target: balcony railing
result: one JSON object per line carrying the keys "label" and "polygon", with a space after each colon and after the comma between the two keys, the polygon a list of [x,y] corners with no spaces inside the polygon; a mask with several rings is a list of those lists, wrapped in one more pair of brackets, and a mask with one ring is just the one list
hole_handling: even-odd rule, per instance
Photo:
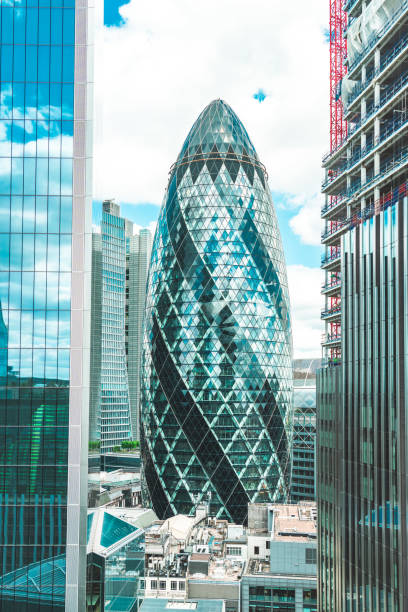
{"label": "balcony railing", "polygon": [[348,219],[344,219],[339,221],[333,222],[333,225],[321,234],[321,238],[323,242],[324,241],[331,236],[344,229],[348,224]]}
{"label": "balcony railing", "polygon": [[[408,0],[404,0],[403,4],[400,7],[378,33],[373,34],[365,48],[362,51],[356,58],[354,62],[349,67],[348,72],[351,73],[364,57],[387,32],[408,8]],[[323,156],[323,164],[331,157],[339,151],[347,140],[348,136],[343,140],[338,145]],[[393,56],[393,51],[390,52],[390,57],[387,56],[388,62],[380,67],[380,71],[384,69],[387,64],[391,62],[394,56],[398,54],[401,49],[397,47],[407,41],[404,37],[401,42],[397,44],[394,50],[395,54]],[[364,87],[368,85],[368,83],[364,83]]]}
{"label": "balcony railing", "polygon": [[379,68],[373,70],[366,76],[366,80],[362,83],[356,84],[352,90],[349,95],[348,104],[346,109],[346,113],[347,113],[351,105],[358,96],[369,86],[373,79],[379,75],[394,59],[408,44],[408,36],[404,36],[384,57],[381,62]]}
{"label": "balcony railing", "polygon": [[346,194],[344,194],[340,196],[332,196],[332,200],[327,204],[322,207],[321,212],[322,215],[338,206],[342,203],[348,199]]}
{"label": "balcony railing", "polygon": [[321,265],[323,266],[327,264],[341,259],[341,253],[339,249],[339,251],[331,254],[325,255],[322,256],[321,261]]}
{"label": "balcony railing", "polygon": [[331,334],[327,334],[324,338],[323,336],[322,344],[328,345],[331,344],[336,344],[341,343],[341,335]]}
{"label": "balcony railing", "polygon": [[399,155],[391,159],[384,162],[381,166],[380,172],[364,183],[360,183],[357,185],[349,189],[347,193],[349,198],[353,196],[358,192],[363,190],[371,186],[376,183],[379,179],[384,178],[386,174],[393,170],[403,167],[406,163],[408,159],[408,150],[403,150]]}
{"label": "balcony railing", "polygon": [[322,292],[327,292],[341,287],[341,280],[337,280],[330,283],[324,284],[321,288]]}
{"label": "balcony railing", "polygon": [[331,317],[336,316],[341,314],[341,306],[339,305],[334,307],[327,310],[322,310],[321,313],[321,317],[323,320]]}
{"label": "balcony railing", "polygon": [[[329,230],[322,234],[322,241],[341,230],[354,228],[353,227],[379,213],[397,202],[402,197],[406,197],[408,190],[408,182],[404,182],[399,186],[390,191],[369,206],[348,218],[336,222]],[[335,255],[325,256],[325,261],[322,257],[322,265],[326,265],[330,261],[328,257],[335,259]],[[399,165],[403,166],[408,158],[408,154],[405,154],[406,158],[400,161]],[[363,186],[369,185],[366,182]],[[378,177],[374,177],[371,182]]]}
{"label": "balcony railing", "polygon": [[[373,143],[361,150],[361,155],[351,159],[348,169],[361,160],[380,144],[385,141],[404,126],[408,124],[408,117],[404,117],[391,121],[383,127],[380,136],[375,139]],[[354,195],[358,191],[376,181],[384,172],[382,169],[379,174],[375,176],[364,184],[359,183],[350,187],[348,190],[341,195],[341,201],[346,200]],[[325,205],[322,209],[322,215],[336,205],[337,203],[332,206]],[[399,159],[394,159],[392,163],[394,166],[399,163]]]}
{"label": "balcony railing", "polygon": [[366,45],[362,51],[358,54],[352,64],[349,65],[348,72],[351,73],[358,65],[367,54],[374,48],[377,43],[391,28],[394,24],[400,17],[408,8],[408,0],[404,0],[401,5],[397,10],[391,17],[384,25],[379,32],[376,32],[371,35]]}

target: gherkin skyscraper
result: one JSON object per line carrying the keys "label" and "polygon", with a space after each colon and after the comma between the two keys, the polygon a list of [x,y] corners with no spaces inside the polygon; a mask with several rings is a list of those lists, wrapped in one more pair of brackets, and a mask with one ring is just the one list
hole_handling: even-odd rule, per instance
{"label": "gherkin skyscraper", "polygon": [[143,494],[160,518],[192,511],[196,502],[209,502],[215,515],[240,523],[246,522],[248,502],[283,500],[287,497],[292,417],[292,349],[289,299],[283,249],[265,170],[241,122],[231,108],[223,100],[215,100],[204,109],[193,126],[171,171],[153,245],[147,293],[143,359],[141,433],[143,468]]}

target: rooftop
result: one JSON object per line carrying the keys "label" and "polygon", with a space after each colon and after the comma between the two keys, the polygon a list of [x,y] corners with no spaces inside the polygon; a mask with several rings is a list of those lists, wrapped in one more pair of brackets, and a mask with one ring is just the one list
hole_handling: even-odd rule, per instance
{"label": "rooftop", "polygon": [[315,502],[308,502],[304,501],[297,504],[282,504],[270,505],[273,512],[273,518],[272,541],[308,542],[317,538],[317,508]]}
{"label": "rooftop", "polygon": [[310,581],[315,584],[317,580],[316,574],[310,574],[310,575],[301,573],[297,574],[286,574],[271,572],[269,559],[262,559],[250,558],[245,574],[255,576],[260,575],[264,575],[276,577],[279,580],[286,578],[292,580],[304,582],[305,580]]}
{"label": "rooftop", "polygon": [[187,601],[172,601],[167,599],[155,598],[145,598],[140,608],[140,612],[164,612],[167,610],[192,610],[198,612],[223,612],[224,608],[224,602],[221,600],[209,600]]}

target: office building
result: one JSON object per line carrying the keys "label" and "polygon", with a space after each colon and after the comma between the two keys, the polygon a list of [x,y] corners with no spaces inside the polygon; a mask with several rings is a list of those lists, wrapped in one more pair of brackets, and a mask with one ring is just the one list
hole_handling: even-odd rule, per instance
{"label": "office building", "polygon": [[101,612],[113,611],[118,612],[135,612],[139,610],[144,597],[144,564],[145,532],[157,518],[152,510],[138,509],[100,508],[89,510],[87,520],[87,612],[93,612],[97,610]]}
{"label": "office building", "polygon": [[91,440],[97,439],[100,431],[100,453],[111,451],[125,440],[132,439],[129,392],[126,357],[125,336],[126,270],[126,243],[125,220],[120,215],[120,207],[112,200],[105,200],[103,206],[100,233],[93,234],[93,261],[95,265],[92,272],[92,314],[91,347],[92,361],[91,376],[92,402],[90,410]]}
{"label": "office building", "polygon": [[318,374],[318,503],[320,521],[319,534],[319,593],[321,609],[358,612],[370,610],[399,611],[408,609],[406,482],[407,463],[406,452],[405,384],[406,287],[407,143],[408,109],[406,104],[408,47],[408,3],[401,0],[348,0],[343,8],[340,2],[332,2],[332,26],[331,47],[332,109],[338,108],[331,118],[331,152],[324,157],[326,201],[322,213],[327,225],[322,238],[325,249],[323,267],[327,272],[323,290],[328,299],[323,315],[328,327],[324,343],[328,368]]}
{"label": "office building", "polygon": [[[140,421],[140,382],[143,339],[143,329],[146,295],[146,287],[152,243],[152,235],[148,229],[142,229],[137,233],[133,235],[133,224],[127,220],[127,239],[126,262],[126,301],[125,340],[127,363],[132,432],[133,438],[138,441],[140,437],[139,425]],[[131,224],[131,232],[129,226]]]}
{"label": "office building", "polygon": [[124,441],[138,439],[138,420],[142,329],[144,312],[146,280],[151,246],[151,233],[146,229],[135,235],[132,222],[120,215],[120,206],[112,200],[105,200],[102,205],[102,219],[100,227],[95,229],[92,238],[92,304],[90,434],[91,442],[100,441],[100,453],[110,452]]}
{"label": "office building", "polygon": [[317,612],[317,546],[316,505],[312,502],[302,502],[298,504],[250,504],[249,508],[247,538],[248,542],[248,558],[241,584],[241,612],[267,612],[277,610],[297,612]]}
{"label": "office building", "polygon": [[321,364],[321,359],[295,359],[293,363],[293,378],[294,386],[293,409],[293,435],[292,458],[291,489],[291,500],[293,504],[303,500],[315,500],[315,455],[316,433],[316,370]]}
{"label": "office building", "polygon": [[290,310],[284,257],[278,226],[265,171],[241,122],[229,106],[221,100],[215,100],[205,108],[194,124],[170,173],[169,181],[154,240],[147,293],[142,382],[141,450],[144,474],[142,493],[161,519],[179,513],[189,514],[198,502],[210,502],[214,514],[239,523],[246,522],[248,502],[285,500],[289,494],[291,417],[292,411],[292,352]]}
{"label": "office building", "polygon": [[89,25],[94,19],[88,3],[72,0],[60,3],[32,0],[28,3],[1,2],[1,93],[0,248],[0,297],[2,311],[0,341],[0,610],[32,611],[65,609],[72,612],[85,610],[88,410],[89,394],[89,346],[91,223],[91,164],[92,124],[90,115],[92,75],[90,71],[92,39]]}

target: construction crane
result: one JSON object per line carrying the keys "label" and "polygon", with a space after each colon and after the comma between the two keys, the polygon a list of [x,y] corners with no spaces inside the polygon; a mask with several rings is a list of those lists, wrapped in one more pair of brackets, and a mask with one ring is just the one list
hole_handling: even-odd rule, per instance
{"label": "construction crane", "polygon": [[332,151],[336,149],[347,134],[347,126],[343,114],[343,110],[340,93],[341,82],[346,73],[346,66],[347,42],[345,36],[345,31],[347,23],[347,15],[344,9],[345,0],[330,0],[330,20],[329,24],[330,32],[330,150]]}
{"label": "construction crane", "polygon": [[[346,63],[347,45],[345,34],[347,23],[347,14],[344,9],[347,0],[330,0],[329,40],[330,44],[330,151],[333,152],[344,140],[347,134],[347,124],[344,117],[341,95],[341,82],[347,71]],[[334,339],[339,339],[341,332],[341,327],[340,320],[329,322],[329,338]],[[338,295],[334,295],[329,298],[329,309],[334,310],[340,307],[341,299],[339,290]],[[339,347],[334,347],[329,349],[330,359],[333,361],[339,360],[341,351]],[[334,257],[341,248],[338,246],[330,247],[330,255]],[[337,199],[338,196],[330,196],[330,204],[334,205],[333,199]],[[330,227],[336,223],[336,221],[330,223]]]}

